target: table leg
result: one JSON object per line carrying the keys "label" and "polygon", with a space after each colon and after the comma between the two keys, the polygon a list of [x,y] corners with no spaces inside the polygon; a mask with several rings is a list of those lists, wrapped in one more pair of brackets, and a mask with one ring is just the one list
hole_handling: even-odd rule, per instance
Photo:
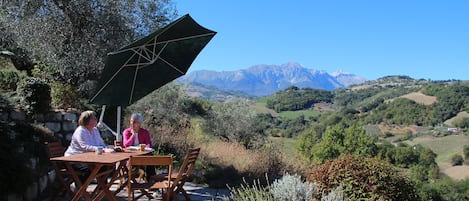
{"label": "table leg", "polygon": [[[96,176],[99,170],[103,165],[101,164],[98,164],[94,165],[90,165],[90,170],[92,166],[93,167],[89,176],[86,180],[80,187],[73,198],[72,201],[78,201],[80,197],[84,196],[86,201],[91,201],[91,199],[90,195],[86,191],[88,187],[91,182]],[[77,176],[75,181],[81,183]]]}
{"label": "table leg", "polygon": [[[97,179],[98,183],[97,189],[100,188],[101,190],[96,197],[95,200],[100,200],[105,197],[109,200],[117,201],[117,200],[113,193],[109,190],[112,184],[112,182],[107,183],[107,178],[109,174],[102,174],[104,175],[100,175]],[[109,170],[109,172],[110,174],[112,170]]]}

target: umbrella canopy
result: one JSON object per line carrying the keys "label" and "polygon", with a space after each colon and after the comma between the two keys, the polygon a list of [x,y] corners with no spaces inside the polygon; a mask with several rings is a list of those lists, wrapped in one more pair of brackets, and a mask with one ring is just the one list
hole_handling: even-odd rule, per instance
{"label": "umbrella canopy", "polygon": [[98,84],[98,91],[89,102],[105,105],[125,106],[129,105],[169,82],[185,74],[199,53],[214,36],[217,33],[201,26],[187,14],[170,24],[129,45],[108,54],[102,76]]}

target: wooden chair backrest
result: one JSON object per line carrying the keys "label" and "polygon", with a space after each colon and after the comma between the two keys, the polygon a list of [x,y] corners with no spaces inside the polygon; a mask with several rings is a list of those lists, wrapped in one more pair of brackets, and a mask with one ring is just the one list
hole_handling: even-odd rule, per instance
{"label": "wooden chair backrest", "polygon": [[190,148],[187,153],[185,159],[179,169],[179,171],[176,178],[174,179],[173,183],[177,185],[173,185],[172,184],[171,189],[174,190],[178,184],[179,186],[180,184],[178,183],[182,182],[184,183],[185,182],[184,180],[191,175],[193,170],[195,166],[195,163],[197,159],[200,152],[200,148]]}
{"label": "wooden chair backrest", "polygon": [[172,165],[173,160],[172,157],[173,156],[131,156],[129,162],[130,160],[129,164],[132,166],[137,166],[152,165],[156,166],[161,165]]}
{"label": "wooden chair backrest", "polygon": [[[63,163],[56,161],[50,161],[57,175],[57,178],[62,185],[62,186],[65,190],[70,196],[73,196],[74,194],[69,187],[69,186],[73,181],[72,177],[73,173],[71,172],[74,170],[69,170],[65,167]],[[58,141],[56,142],[45,142],[46,151],[49,158],[64,156],[65,149],[62,144],[62,143]]]}
{"label": "wooden chair backrest", "polygon": [[[132,200],[134,190],[143,189],[153,189],[156,184],[148,185],[140,185],[135,183],[135,177],[131,170],[133,166],[168,166],[168,174],[172,174],[173,156],[150,156],[131,156],[129,159],[129,170],[128,172],[129,178],[127,186],[128,196],[128,200]],[[166,181],[161,181],[157,183],[165,183],[162,185],[158,185],[157,189],[158,188],[164,188],[169,192],[169,188],[171,185],[171,181],[169,177]],[[166,200],[170,199],[167,195]]]}
{"label": "wooden chair backrest", "polygon": [[61,142],[45,142],[46,148],[47,153],[49,158],[57,157],[62,156],[64,155],[65,149],[62,144]]}
{"label": "wooden chair backrest", "polygon": [[[193,148],[189,149],[184,161],[179,170],[180,175],[181,173],[187,176],[191,175],[193,170],[195,166],[195,163],[197,159],[200,152],[200,148]],[[185,163],[187,164],[184,164]]]}

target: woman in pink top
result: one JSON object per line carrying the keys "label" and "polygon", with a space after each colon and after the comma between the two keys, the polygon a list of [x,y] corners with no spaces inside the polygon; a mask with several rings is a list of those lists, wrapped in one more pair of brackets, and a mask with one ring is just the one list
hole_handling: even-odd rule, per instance
{"label": "woman in pink top", "polygon": [[130,127],[124,130],[123,133],[123,146],[126,147],[133,146],[137,146],[140,144],[146,144],[146,147],[151,148],[152,146],[151,142],[150,133],[145,129],[141,128],[141,124],[143,123],[143,117],[142,115],[138,113],[133,113],[130,119]]}
{"label": "woman in pink top", "polygon": [[[124,130],[123,133],[123,146],[126,147],[133,146],[137,146],[140,144],[146,144],[146,147],[151,148],[151,139],[148,130],[141,128],[141,124],[143,123],[143,117],[142,115],[138,113],[133,113],[130,119],[130,127]],[[141,180],[146,177],[147,180],[152,176],[156,174],[155,171],[155,167],[153,166],[143,166],[145,167],[141,167],[143,171],[139,171],[139,176],[137,179],[138,183],[139,182],[143,181]],[[137,170],[133,170],[131,171],[135,171]]]}

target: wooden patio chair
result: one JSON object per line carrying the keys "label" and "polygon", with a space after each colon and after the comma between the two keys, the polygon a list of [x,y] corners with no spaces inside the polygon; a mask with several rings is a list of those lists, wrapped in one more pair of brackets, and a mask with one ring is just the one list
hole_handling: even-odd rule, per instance
{"label": "wooden patio chair", "polygon": [[[168,193],[170,189],[171,183],[170,177],[165,180],[154,181],[156,180],[150,180],[143,183],[136,182],[136,175],[132,171],[128,171],[129,177],[127,188],[128,194],[128,199],[129,201],[133,200],[138,199],[144,195],[146,195],[150,199],[154,198],[147,190],[159,189],[167,193],[165,194],[171,195],[171,193]],[[129,160],[129,170],[131,170],[133,166],[168,166],[168,174],[172,174],[173,160],[172,156],[131,156]],[[134,190],[140,190],[141,194],[135,198]],[[163,196],[163,200],[169,201],[170,196]]]}
{"label": "wooden patio chair", "polygon": [[[192,174],[192,172],[195,166],[195,163],[198,157],[200,152],[200,148],[190,148],[187,152],[187,153],[183,162],[178,171],[173,171],[173,173],[171,174],[163,174],[157,175],[152,177],[152,179],[157,180],[165,180],[169,178],[171,180],[173,184],[170,188],[170,192],[172,193],[171,197],[177,200],[178,200],[177,195],[178,193],[182,193],[185,198],[186,201],[191,201],[191,199],[187,192],[183,187],[185,183],[189,180]],[[168,175],[172,176],[168,177]]]}
{"label": "wooden patio chair", "polygon": [[[56,178],[60,183],[61,187],[63,188],[62,191],[58,191],[57,193],[63,192],[62,196],[64,196],[66,192],[68,194],[72,197],[74,196],[74,192],[70,189],[70,185],[75,181],[73,181],[72,172],[70,172],[74,170],[68,170],[61,162],[55,161],[50,161],[50,162],[53,167],[56,174]],[[49,158],[64,156],[65,149],[62,144],[61,142],[45,142],[46,151]],[[55,194],[53,197],[57,196]]]}

